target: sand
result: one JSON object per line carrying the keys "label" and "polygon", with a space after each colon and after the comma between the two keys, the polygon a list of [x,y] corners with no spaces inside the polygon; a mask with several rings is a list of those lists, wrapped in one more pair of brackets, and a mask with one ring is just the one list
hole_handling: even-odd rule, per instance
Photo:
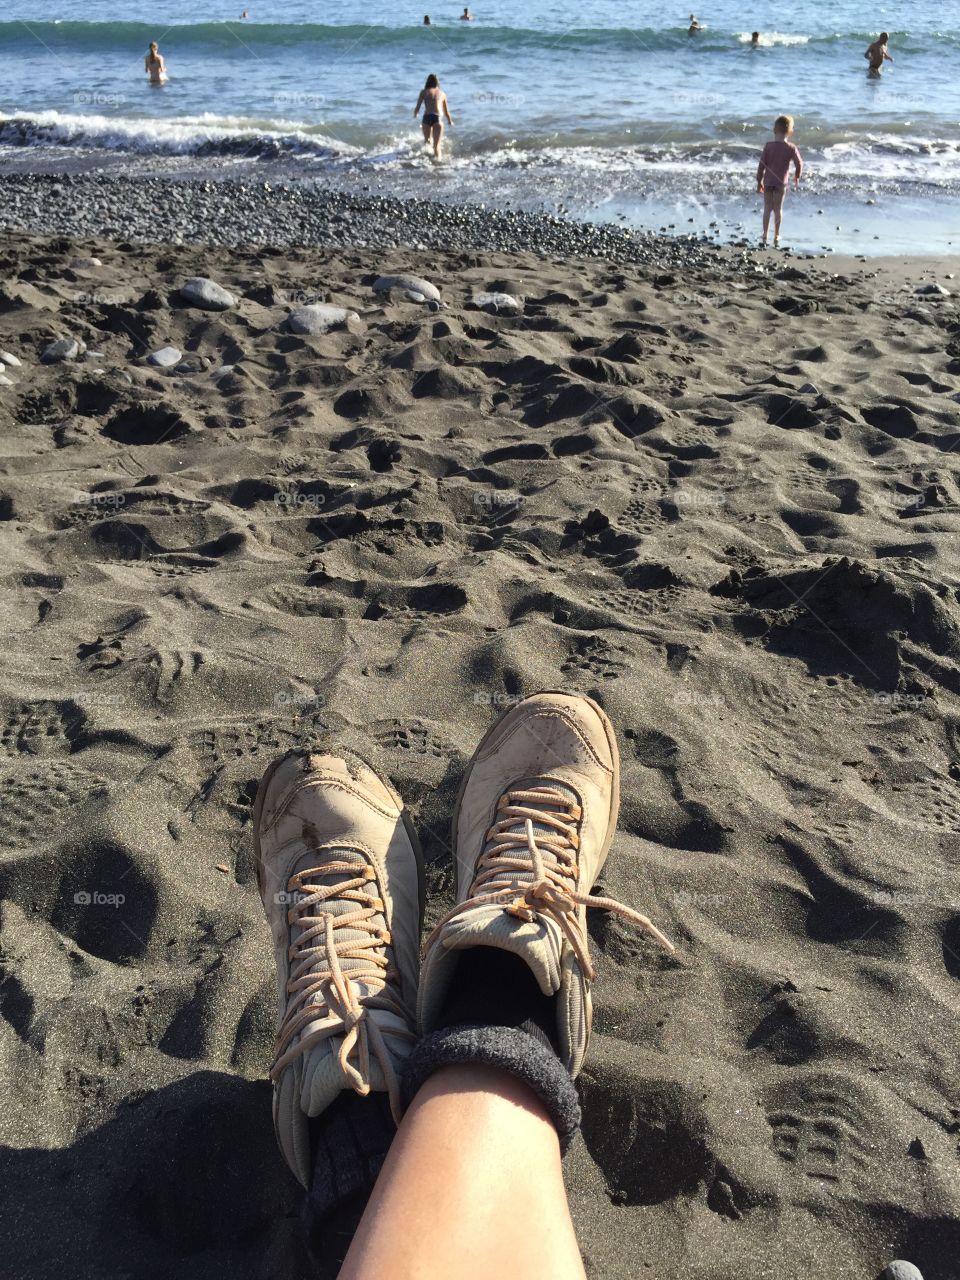
{"label": "sand", "polygon": [[[7,236],[0,254],[0,348],[21,359],[0,391],[0,541],[8,653],[2,678],[3,936],[0,1037],[4,1201],[0,1275],[22,1277],[296,1277],[314,1274],[300,1245],[297,1189],[273,1145],[266,1081],[274,1010],[272,961],[253,873],[249,817],[259,775],[277,752],[338,736],[391,776],[416,818],[430,866],[429,923],[449,904],[448,814],[466,761],[491,719],[521,693],[562,686],[597,697],[617,724],[624,767],[620,829],[601,888],[646,912],[678,945],[673,957],[615,918],[593,919],[596,1027],[582,1086],[585,1128],[566,1164],[572,1206],[590,1277],[716,1280],[873,1277],[891,1257],[909,1257],[930,1280],[960,1277],[960,450],[960,314],[956,297],[915,295],[909,266],[889,264],[876,279],[788,266],[783,279],[510,255],[176,249]],[[346,307],[358,316],[316,338],[283,331],[289,309],[316,301]],[[422,274],[442,291],[445,309],[372,293],[379,274]],[[193,275],[211,277],[240,300],[222,313],[185,306],[176,290]],[[481,290],[521,295],[523,314],[487,314],[468,305]],[[87,345],[77,361],[43,365],[42,349],[66,335]],[[167,372],[145,358],[168,346],[187,361]]]}

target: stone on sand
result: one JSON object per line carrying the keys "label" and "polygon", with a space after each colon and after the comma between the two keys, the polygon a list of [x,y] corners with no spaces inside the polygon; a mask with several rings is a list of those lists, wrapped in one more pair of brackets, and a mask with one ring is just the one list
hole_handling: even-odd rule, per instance
{"label": "stone on sand", "polygon": [[22,363],[18,357],[7,351],[0,351],[0,363],[9,367],[20,367]]}
{"label": "stone on sand", "polygon": [[193,305],[205,310],[218,311],[228,310],[236,305],[238,299],[232,293],[211,279],[204,277],[190,277],[180,289],[181,296]]}
{"label": "stone on sand", "polygon": [[41,359],[43,363],[50,364],[74,360],[86,350],[86,346],[81,340],[70,337],[66,337],[49,343],[42,353]]}
{"label": "stone on sand", "polygon": [[398,275],[385,275],[378,278],[374,283],[373,288],[375,293],[388,293],[395,291],[403,293],[407,296],[408,300],[420,302],[427,301],[441,301],[441,295],[436,286],[422,278],[410,275],[402,274]]}
{"label": "stone on sand", "polygon": [[317,303],[302,306],[290,312],[285,322],[286,327],[290,332],[303,335],[318,336],[325,334],[332,328],[345,324],[348,320],[359,320],[358,314],[354,311],[334,305],[322,303]]}
{"label": "stone on sand", "polygon": [[893,1260],[883,1271],[881,1280],[923,1280],[923,1276],[916,1266],[906,1260]]}
{"label": "stone on sand", "polygon": [[472,301],[475,307],[493,314],[503,313],[510,314],[519,314],[523,309],[523,301],[515,295],[497,291],[489,291],[475,294]]}
{"label": "stone on sand", "polygon": [[148,362],[156,367],[165,368],[171,368],[177,365],[182,359],[182,352],[177,348],[173,346],[166,346],[148,355]]}

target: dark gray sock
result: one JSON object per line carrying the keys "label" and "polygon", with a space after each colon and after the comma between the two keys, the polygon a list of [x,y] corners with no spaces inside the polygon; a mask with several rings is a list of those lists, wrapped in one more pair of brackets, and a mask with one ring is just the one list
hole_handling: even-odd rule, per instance
{"label": "dark gray sock", "polygon": [[423,1038],[406,1061],[402,1080],[403,1102],[408,1106],[420,1088],[438,1069],[454,1065],[484,1065],[504,1071],[528,1086],[544,1106],[558,1133],[561,1153],[565,1153],[579,1128],[580,1110],[578,1095],[572,1078],[560,1061],[543,1032],[534,1023],[526,1027],[459,1025],[444,1028]]}
{"label": "dark gray sock", "polygon": [[387,1094],[373,1093],[365,1097],[346,1090],[310,1125],[313,1151],[313,1169],[311,1185],[304,1204],[304,1217],[308,1236],[312,1242],[338,1228],[332,1221],[359,1204],[361,1213],[396,1132]]}

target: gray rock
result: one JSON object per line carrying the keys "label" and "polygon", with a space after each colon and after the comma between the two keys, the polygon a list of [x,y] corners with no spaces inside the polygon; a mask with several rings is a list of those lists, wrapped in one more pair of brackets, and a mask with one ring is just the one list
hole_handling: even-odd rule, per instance
{"label": "gray rock", "polygon": [[193,305],[205,310],[218,311],[228,310],[236,305],[238,299],[233,294],[215,282],[205,277],[190,277],[180,289],[181,296]]}
{"label": "gray rock", "polygon": [[523,302],[518,296],[502,292],[492,291],[494,292],[481,292],[475,295],[472,300],[473,306],[491,313],[520,314],[523,309]]}
{"label": "gray rock", "polygon": [[441,301],[441,295],[438,289],[431,283],[421,278],[405,274],[403,275],[387,275],[379,277],[374,283],[373,288],[375,293],[388,293],[394,290],[400,291],[408,295],[412,293],[419,295],[418,301]]}
{"label": "gray rock", "polygon": [[21,367],[22,363],[19,358],[11,353],[4,351],[0,351],[0,363],[1,363],[9,367]]}
{"label": "gray rock", "polygon": [[923,1280],[922,1274],[912,1263],[902,1260],[893,1260],[883,1271],[881,1280]]}
{"label": "gray rock", "polygon": [[285,322],[286,328],[292,333],[305,335],[318,336],[327,333],[330,329],[344,324],[349,320],[359,320],[358,314],[352,310],[324,303],[316,303],[299,307],[290,313]]}
{"label": "gray rock", "polygon": [[70,261],[69,266],[71,270],[91,270],[99,268],[103,265],[101,260],[95,257],[75,257]]}
{"label": "gray rock", "polygon": [[148,357],[148,362],[156,367],[165,368],[171,368],[177,365],[182,359],[182,352],[174,346],[166,346],[152,353]]}
{"label": "gray rock", "polygon": [[44,350],[41,357],[43,363],[48,364],[74,360],[86,350],[85,344],[80,340],[68,337],[51,342]]}

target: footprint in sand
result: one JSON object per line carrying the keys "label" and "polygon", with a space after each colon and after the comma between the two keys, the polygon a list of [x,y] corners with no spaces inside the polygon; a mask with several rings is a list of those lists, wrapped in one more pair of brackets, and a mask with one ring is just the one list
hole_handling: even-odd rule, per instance
{"label": "footprint in sand", "polygon": [[842,1076],[816,1075],[803,1082],[789,1082],[773,1093],[767,1113],[773,1150],[789,1167],[797,1181],[818,1180],[840,1193],[848,1192],[854,1179],[866,1166],[871,1119],[855,1088]]}
{"label": "footprint in sand", "polygon": [[7,755],[28,755],[45,756],[69,755],[76,749],[87,719],[81,709],[70,702],[39,701],[22,705],[7,716],[0,731],[0,746]]}
{"label": "footprint in sand", "polygon": [[598,677],[605,680],[615,679],[622,675],[627,666],[624,650],[614,647],[600,637],[594,636],[577,637],[573,648],[561,665],[561,672],[578,675],[585,679]]}
{"label": "footprint in sand", "polygon": [[389,751],[425,756],[446,757],[452,754],[453,749],[451,744],[445,742],[420,720],[407,721],[396,719],[388,719],[375,722],[371,727],[370,732],[377,745],[383,749]]}
{"label": "footprint in sand", "polygon": [[0,779],[0,810],[3,820],[0,824],[0,846],[5,848],[32,847],[35,843],[61,831],[65,815],[81,807],[88,801],[104,795],[108,786],[106,779],[90,771],[76,767],[64,761],[51,761],[25,771],[5,773]]}

